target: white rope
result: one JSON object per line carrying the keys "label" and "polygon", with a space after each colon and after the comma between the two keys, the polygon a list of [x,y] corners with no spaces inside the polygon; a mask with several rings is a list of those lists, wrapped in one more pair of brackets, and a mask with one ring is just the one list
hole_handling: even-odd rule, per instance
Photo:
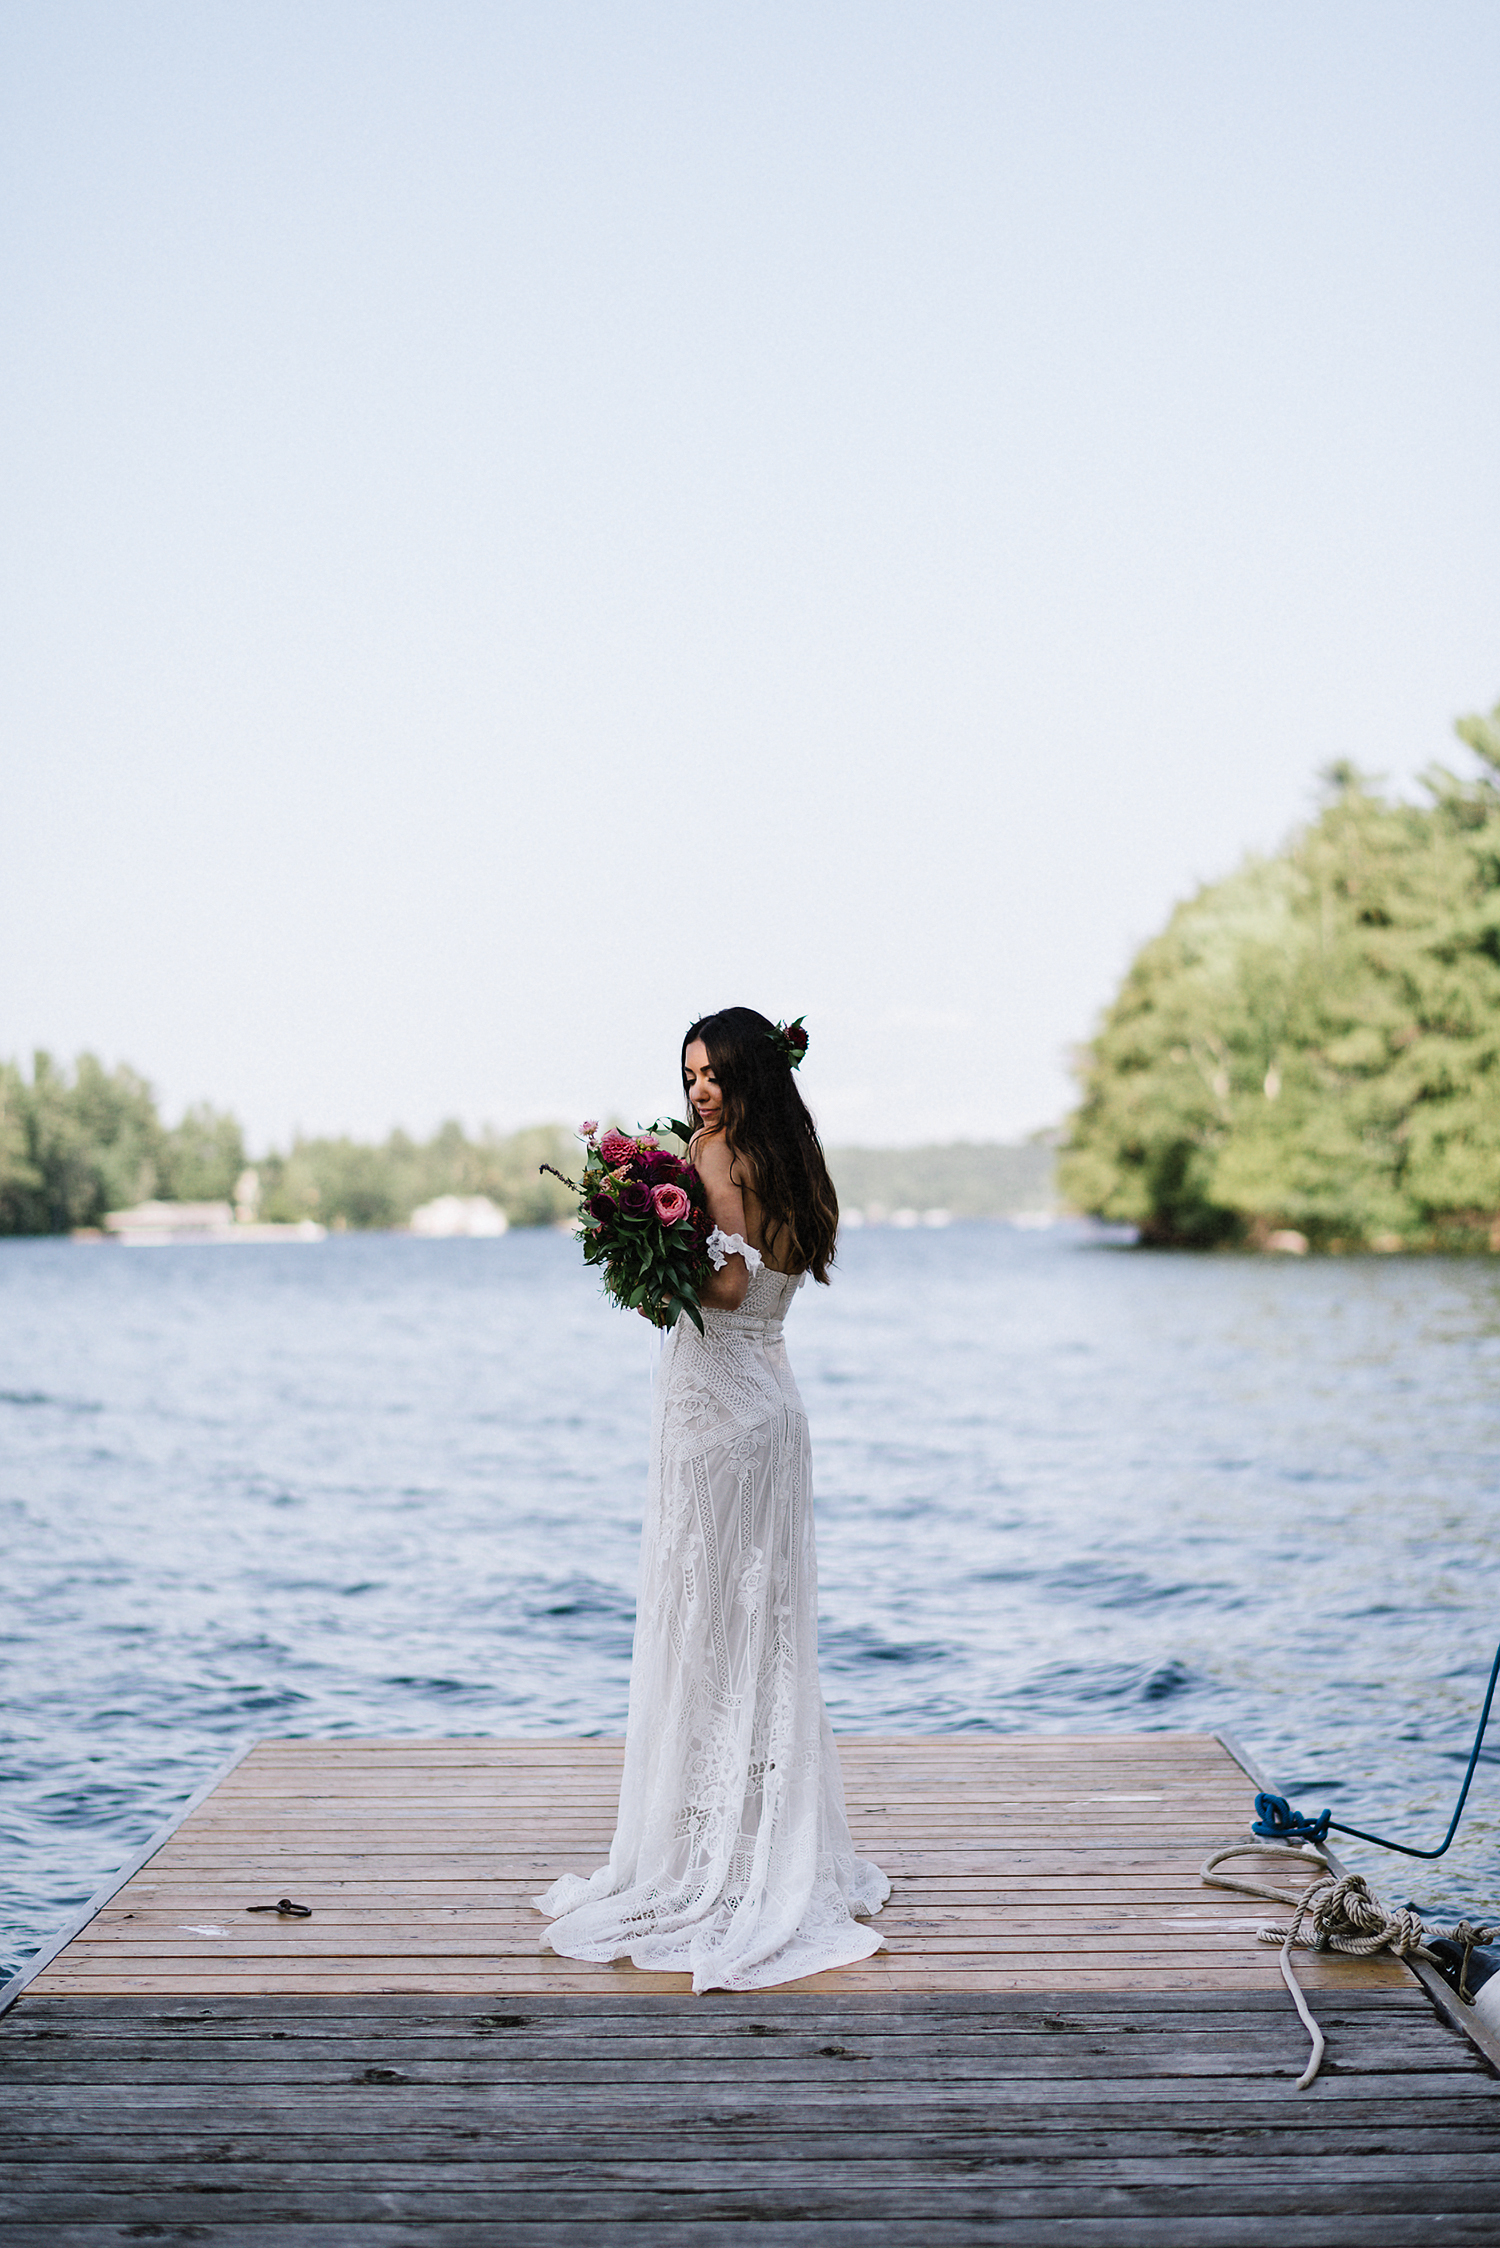
{"label": "white rope", "polygon": [[[1200,1876],[1206,1884],[1291,1907],[1292,1917],[1289,1925],[1264,1925],[1257,1932],[1258,1941],[1280,1945],[1280,1970],[1311,2040],[1312,2053],[1296,2088],[1304,2089],[1316,2079],[1327,2044],[1306,2003],[1292,1965],[1292,1947],[1300,1940],[1310,1948],[1367,1957],[1386,1950],[1403,1959],[1418,1957],[1435,1963],[1435,1955],[1426,1947],[1424,1922],[1410,1907],[1389,1913],[1358,1874],[1335,1875],[1325,1856],[1310,1845],[1290,1849],[1249,1839],[1222,1847],[1205,1859]],[[1296,1898],[1283,1890],[1217,1873],[1214,1869],[1226,1858],[1248,1856],[1305,1868],[1310,1862],[1321,1869]],[[1303,1934],[1305,1921],[1312,1932]]]}

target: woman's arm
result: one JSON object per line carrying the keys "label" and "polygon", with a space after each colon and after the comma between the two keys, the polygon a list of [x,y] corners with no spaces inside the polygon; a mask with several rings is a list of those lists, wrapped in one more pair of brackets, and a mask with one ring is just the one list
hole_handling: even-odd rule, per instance
{"label": "woman's arm", "polygon": [[[726,1234],[750,1240],[741,1188],[735,1177],[735,1160],[721,1132],[696,1137],[691,1153],[703,1185],[709,1213],[714,1225]],[[721,1270],[710,1273],[700,1289],[701,1302],[714,1308],[737,1309],[749,1288],[750,1274],[743,1257],[736,1252],[727,1258]]]}

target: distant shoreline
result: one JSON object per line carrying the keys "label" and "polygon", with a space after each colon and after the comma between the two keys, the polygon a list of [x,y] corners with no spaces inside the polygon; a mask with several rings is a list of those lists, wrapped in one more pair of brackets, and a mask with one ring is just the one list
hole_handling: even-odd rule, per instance
{"label": "distant shoreline", "polygon": [[[434,1218],[438,1231],[544,1226],[569,1217],[575,1205],[565,1186],[542,1172],[543,1164],[569,1175],[578,1162],[577,1134],[564,1123],[543,1123],[506,1134],[449,1121],[423,1142],[398,1129],[377,1144],[342,1135],[295,1139],[289,1148],[251,1158],[237,1117],[201,1103],[174,1125],[165,1124],[150,1083],[124,1063],[108,1069],[93,1055],[81,1055],[71,1070],[38,1053],[28,1074],[15,1063],[0,1062],[0,1237],[131,1232],[144,1239],[226,1228],[225,1239],[248,1241],[247,1226],[329,1231],[387,1231],[405,1227],[434,1206],[468,1206],[469,1223]],[[1047,1214],[1058,1209],[1055,1148],[1042,1138],[1021,1142],[957,1140],[897,1148],[834,1145],[828,1152],[830,1171],[850,1223],[941,1224],[950,1220]],[[190,1204],[203,1213],[195,1225],[185,1214]],[[260,1238],[292,1239],[285,1230]]]}
{"label": "distant shoreline", "polygon": [[1016,1143],[955,1140],[906,1148],[830,1147],[826,1154],[841,1205],[854,1223],[945,1223],[951,1220],[1048,1215],[1057,1212],[1056,1149],[1042,1140]]}

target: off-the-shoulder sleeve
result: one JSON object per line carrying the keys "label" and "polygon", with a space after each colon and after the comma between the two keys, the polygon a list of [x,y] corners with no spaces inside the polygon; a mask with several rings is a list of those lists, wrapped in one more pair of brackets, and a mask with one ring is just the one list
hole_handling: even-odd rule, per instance
{"label": "off-the-shoulder sleeve", "polygon": [[760,1252],[750,1245],[738,1234],[726,1234],[716,1226],[708,1237],[705,1246],[709,1257],[716,1271],[721,1271],[729,1256],[736,1253],[742,1256],[750,1273],[754,1274],[762,1268],[763,1260]]}

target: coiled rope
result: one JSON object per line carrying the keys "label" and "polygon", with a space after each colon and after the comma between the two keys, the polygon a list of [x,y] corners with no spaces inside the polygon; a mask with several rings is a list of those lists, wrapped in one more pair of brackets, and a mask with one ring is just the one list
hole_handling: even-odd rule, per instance
{"label": "coiled rope", "polygon": [[[1391,1912],[1372,1894],[1362,1875],[1336,1873],[1322,1853],[1307,1842],[1298,1848],[1269,1844],[1253,1837],[1221,1847],[1205,1860],[1200,1875],[1206,1884],[1292,1908],[1292,1919],[1288,1925],[1266,1924],[1257,1930],[1258,1941],[1280,1945],[1279,1967],[1311,2042],[1311,2055],[1296,2087],[1303,2090],[1317,2078],[1327,2043],[1305,2000],[1292,1964],[1292,1947],[1300,1940],[1309,1948],[1367,1957],[1386,1950],[1401,1959],[1421,1958],[1436,1966],[1439,1962],[1425,1941],[1429,1930],[1411,1906]],[[1248,1856],[1303,1870],[1311,1863],[1321,1869],[1296,1898],[1280,1889],[1222,1874],[1215,1870],[1225,1859]],[[1472,1947],[1500,1939],[1500,1928],[1478,1927],[1462,1921],[1452,1935],[1465,1949],[1460,1995]]]}

